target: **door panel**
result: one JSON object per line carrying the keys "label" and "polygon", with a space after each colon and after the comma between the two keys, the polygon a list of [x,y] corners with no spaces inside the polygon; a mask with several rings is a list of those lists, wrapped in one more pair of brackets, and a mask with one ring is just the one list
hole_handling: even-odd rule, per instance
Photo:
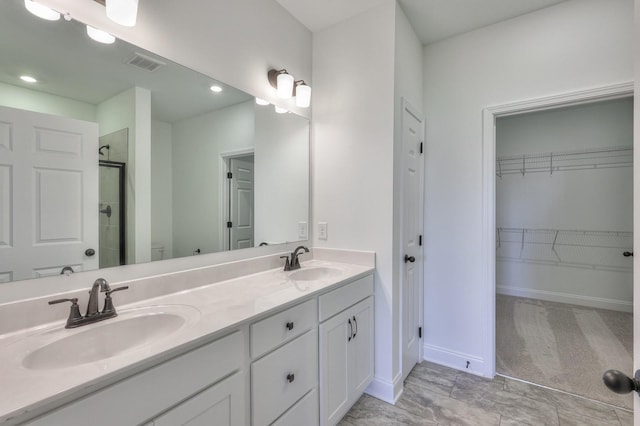
{"label": "door panel", "polygon": [[355,316],[354,327],[354,335],[350,347],[350,361],[352,386],[351,384],[353,395],[358,396],[363,392],[372,380],[374,371],[373,356],[374,352],[373,345],[374,338],[373,333],[373,297],[369,297],[349,310],[353,319]]}
{"label": "door panel", "polygon": [[319,325],[320,341],[320,393],[321,419],[327,419],[326,424],[336,424],[346,411],[349,400],[348,366],[349,362],[349,337],[351,333],[347,321],[348,313],[342,313]]}
{"label": "door panel", "polygon": [[249,248],[254,246],[254,164],[252,158],[249,160],[242,158],[231,158],[230,163],[232,174],[232,186],[230,208],[232,226],[231,231],[231,249]]}

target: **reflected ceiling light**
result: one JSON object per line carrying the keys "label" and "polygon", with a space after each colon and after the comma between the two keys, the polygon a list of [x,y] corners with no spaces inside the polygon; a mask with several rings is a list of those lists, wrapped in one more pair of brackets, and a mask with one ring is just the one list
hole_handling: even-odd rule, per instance
{"label": "reflected ceiling light", "polygon": [[24,4],[26,9],[31,13],[43,19],[53,21],[59,20],[61,15],[57,12],[43,5],[31,0],[24,0]]}
{"label": "reflected ceiling light", "polygon": [[137,17],[138,0],[106,0],[106,14],[109,19],[121,25],[131,27],[135,26]]}
{"label": "reflected ceiling light", "polygon": [[268,72],[268,78],[272,86],[276,88],[278,97],[283,99],[287,99],[291,98],[293,94],[294,80],[293,76],[289,74],[285,69],[277,70],[273,69]]}
{"label": "reflected ceiling light", "polygon": [[310,106],[311,92],[311,87],[306,84],[303,80],[295,81],[294,95],[296,98],[296,107],[306,108]]}
{"label": "reflected ceiling light", "polygon": [[87,33],[90,38],[98,42],[105,44],[111,44],[115,42],[115,37],[107,32],[100,30],[91,26],[87,25],[86,28]]}
{"label": "reflected ceiling light", "polygon": [[270,103],[269,101],[259,98],[256,97],[255,100],[256,104],[263,106],[269,105]]}
{"label": "reflected ceiling light", "polygon": [[22,81],[29,83],[37,83],[37,79],[34,78],[34,77],[26,75],[23,75],[19,77]]}
{"label": "reflected ceiling light", "polygon": [[275,112],[281,114],[287,113],[289,111],[285,108],[280,107],[276,105],[275,105]]}
{"label": "reflected ceiling light", "polygon": [[221,87],[217,85],[212,85],[210,88],[211,91],[215,93],[218,93],[222,91],[223,90],[222,87]]}

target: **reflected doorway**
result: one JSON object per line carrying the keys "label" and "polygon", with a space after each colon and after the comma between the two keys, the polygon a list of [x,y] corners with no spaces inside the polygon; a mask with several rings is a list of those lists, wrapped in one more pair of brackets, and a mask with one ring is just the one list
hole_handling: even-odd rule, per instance
{"label": "reflected doorway", "polygon": [[227,185],[226,191],[225,214],[227,218],[224,246],[226,250],[231,250],[254,247],[254,153],[225,157]]}

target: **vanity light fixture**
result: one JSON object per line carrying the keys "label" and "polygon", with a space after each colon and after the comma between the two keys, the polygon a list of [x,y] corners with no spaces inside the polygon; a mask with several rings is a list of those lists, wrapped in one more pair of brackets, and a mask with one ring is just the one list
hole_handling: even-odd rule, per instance
{"label": "vanity light fixture", "polygon": [[60,19],[61,14],[50,8],[43,5],[32,0],[24,0],[24,4],[26,9],[31,13],[43,19],[52,21],[56,21]]}
{"label": "vanity light fixture", "polygon": [[276,88],[278,97],[283,99],[287,99],[291,98],[293,94],[294,80],[293,76],[288,73],[285,69],[277,70],[273,69],[268,72],[268,77],[269,81],[274,88]]}
{"label": "vanity light fixture", "polygon": [[283,114],[288,112],[288,110],[286,108],[280,107],[276,105],[274,105],[275,109],[275,112],[279,114]]}
{"label": "vanity light fixture", "polygon": [[212,85],[210,88],[211,91],[215,93],[219,93],[223,90],[221,86],[217,85]]}
{"label": "vanity light fixture", "polygon": [[106,0],[106,14],[108,18],[117,23],[124,26],[131,27],[135,26],[137,18],[138,0]]}
{"label": "vanity light fixture", "polygon": [[269,105],[270,103],[269,101],[259,98],[256,97],[255,100],[256,104],[263,106]]}
{"label": "vanity light fixture", "polygon": [[310,106],[311,92],[311,87],[306,84],[303,79],[295,82],[294,95],[296,98],[296,107],[307,108]]}
{"label": "vanity light fixture", "polygon": [[115,37],[112,35],[106,32],[88,25],[86,27],[87,35],[92,39],[100,43],[107,44],[111,44],[115,42]]}
{"label": "vanity light fixture", "polygon": [[34,77],[26,75],[23,75],[19,77],[22,81],[29,83],[37,83],[37,79],[34,78]]}

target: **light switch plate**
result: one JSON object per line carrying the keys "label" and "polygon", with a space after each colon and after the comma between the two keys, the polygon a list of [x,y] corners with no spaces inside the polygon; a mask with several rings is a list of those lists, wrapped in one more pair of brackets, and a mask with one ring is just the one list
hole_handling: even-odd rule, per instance
{"label": "light switch plate", "polygon": [[328,236],[328,229],[327,231],[328,224],[325,222],[319,222],[318,225],[318,239],[323,240],[327,240]]}
{"label": "light switch plate", "polygon": [[302,222],[298,222],[298,238],[302,240],[304,240],[308,239],[308,223],[305,221],[300,221]]}

